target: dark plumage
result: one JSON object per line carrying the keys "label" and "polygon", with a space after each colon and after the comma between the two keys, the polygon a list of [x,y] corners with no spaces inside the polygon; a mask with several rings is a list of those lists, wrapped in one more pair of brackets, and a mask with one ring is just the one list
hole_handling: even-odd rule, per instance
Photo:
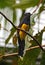
{"label": "dark plumage", "polygon": [[[23,57],[25,45],[25,38],[26,34],[24,32],[20,31],[18,31],[18,42],[19,46],[18,55],[22,57]],[[23,18],[19,25],[19,29],[20,28],[26,31],[29,31],[30,23],[30,18],[31,14],[29,13],[25,13]]]}

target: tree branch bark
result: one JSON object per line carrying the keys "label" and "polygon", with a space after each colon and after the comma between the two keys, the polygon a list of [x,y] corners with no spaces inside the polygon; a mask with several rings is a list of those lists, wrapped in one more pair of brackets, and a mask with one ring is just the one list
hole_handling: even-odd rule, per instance
{"label": "tree branch bark", "polygon": [[39,6],[42,2],[44,0],[40,0],[38,4],[37,5],[36,9],[32,12],[32,14],[36,12],[36,11],[39,7]]}
{"label": "tree branch bark", "polygon": [[[0,58],[12,56],[14,56],[18,55],[18,52],[10,54],[0,55]],[[31,47],[25,50],[25,51],[29,51],[37,48],[41,48],[38,46],[35,46]],[[45,47],[45,45],[42,45],[42,47]]]}

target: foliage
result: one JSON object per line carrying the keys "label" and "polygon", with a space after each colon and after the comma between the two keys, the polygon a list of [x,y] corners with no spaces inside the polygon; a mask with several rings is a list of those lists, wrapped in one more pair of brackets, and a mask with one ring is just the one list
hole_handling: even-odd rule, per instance
{"label": "foliage", "polygon": [[[13,11],[13,15],[12,16],[13,16],[13,22],[15,24],[16,21],[16,8],[20,8],[22,10],[22,15],[20,19],[20,22],[23,16],[26,9],[26,8],[34,7],[37,6],[38,7],[41,4],[40,8],[39,9],[37,14],[32,15],[32,20],[31,19],[32,23],[31,24],[32,26],[34,26],[35,22],[34,22],[34,18],[42,13],[41,12],[45,10],[45,0],[20,0],[20,3],[17,4],[16,2],[16,0],[0,0],[0,9],[4,9],[5,8],[8,7],[8,8],[11,8],[12,11]],[[14,57],[9,57],[10,59],[12,59],[14,65],[16,63],[16,65],[37,65],[35,64],[36,63],[36,60],[41,50],[40,48],[32,49],[33,50],[27,51],[24,57],[24,60],[23,61],[19,60],[18,56],[14,56]],[[42,34],[43,34],[43,32],[45,31],[45,29],[42,30],[43,30],[34,36],[39,41],[40,45],[42,41]],[[5,42],[7,44],[11,38],[14,34],[16,30],[15,28],[12,27],[10,31],[11,31],[10,35],[8,36],[8,38],[5,40]],[[41,65],[45,65],[45,52],[44,53],[42,52],[42,60],[41,60]],[[37,45],[36,42],[34,40],[30,40],[30,43],[33,44],[30,46],[29,49],[31,46],[34,46]],[[2,51],[0,52],[1,54],[4,54],[5,51],[5,48],[3,48],[3,49],[2,48],[0,49]],[[17,51],[17,49],[15,48],[13,49],[13,52],[15,52],[14,50],[16,50]],[[5,26],[7,24],[6,22],[7,22],[7,20],[5,20]],[[2,58],[0,58],[2,60]],[[42,2],[39,2],[42,1]],[[32,27],[31,30],[32,30]],[[9,49],[8,50],[9,51]],[[5,58],[3,60],[5,59]],[[6,59],[8,59],[6,58]],[[17,60],[15,61],[15,60]],[[35,12],[34,13],[35,13]],[[1,19],[2,19],[2,18]],[[33,32],[32,32],[33,33]],[[2,50],[1,49],[2,49]],[[18,60],[18,61],[17,61]]]}
{"label": "foliage", "polygon": [[43,52],[42,55],[41,64],[39,65],[45,65],[45,52]]}

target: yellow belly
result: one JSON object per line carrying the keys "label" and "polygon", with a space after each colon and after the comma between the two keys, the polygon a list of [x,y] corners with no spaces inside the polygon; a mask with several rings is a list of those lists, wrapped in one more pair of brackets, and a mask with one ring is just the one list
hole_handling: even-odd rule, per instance
{"label": "yellow belly", "polygon": [[[20,31],[19,30],[19,35],[21,40],[25,39],[26,35],[26,33],[22,31]],[[29,27],[29,26],[25,24],[24,23],[21,27],[22,30],[28,31]]]}

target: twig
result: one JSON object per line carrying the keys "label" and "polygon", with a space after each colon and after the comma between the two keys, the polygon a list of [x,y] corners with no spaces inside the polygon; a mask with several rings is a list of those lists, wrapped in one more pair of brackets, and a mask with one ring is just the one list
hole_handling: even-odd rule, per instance
{"label": "twig", "polygon": [[[0,54],[0,57],[3,57],[1,58],[6,57],[18,55],[18,52],[10,54],[6,54],[1,56]],[[34,50],[32,49],[41,48],[38,46],[35,46],[31,47],[25,50],[27,51]],[[42,47],[45,47],[45,45],[42,45]]]}
{"label": "twig", "polygon": [[0,28],[2,28],[6,31],[9,32],[10,32],[10,31],[3,27]]}
{"label": "twig", "polygon": [[[35,46],[31,47],[25,50],[27,51],[37,48],[41,48],[38,46]],[[42,45],[42,47],[45,47],[45,45]]]}
{"label": "twig", "polygon": [[32,13],[32,14],[35,13],[39,6],[43,0],[40,0],[36,8]]}
{"label": "twig", "polygon": [[39,46],[41,49],[41,50],[45,52],[45,50],[43,49],[38,41],[38,39],[37,41],[34,37],[24,30],[21,29],[15,26],[5,15],[1,12],[0,13],[7,21],[8,19],[8,23],[9,21],[16,30],[20,30],[24,32],[28,35],[35,40],[35,41]]}

